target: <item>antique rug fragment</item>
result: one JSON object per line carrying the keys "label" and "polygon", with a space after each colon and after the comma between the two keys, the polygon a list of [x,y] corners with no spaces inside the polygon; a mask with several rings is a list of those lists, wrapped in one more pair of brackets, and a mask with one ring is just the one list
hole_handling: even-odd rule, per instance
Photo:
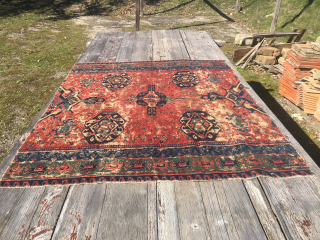
{"label": "antique rug fragment", "polygon": [[259,107],[224,61],[177,60],[172,61],[119,63],[86,63],[76,64],[66,79],[62,83],[49,106],[21,147],[18,153],[1,179],[1,187],[39,186],[39,185],[92,183],[110,181],[194,180],[202,180],[232,178],[248,178],[260,176],[282,177],[313,174],[308,166],[264,111]]}

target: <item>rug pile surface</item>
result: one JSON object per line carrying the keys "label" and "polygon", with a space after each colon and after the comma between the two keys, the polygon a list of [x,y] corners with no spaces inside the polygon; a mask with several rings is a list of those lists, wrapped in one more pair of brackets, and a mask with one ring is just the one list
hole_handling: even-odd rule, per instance
{"label": "rug pile surface", "polygon": [[232,178],[249,178],[259,176],[281,177],[312,174],[311,170],[265,112],[258,106],[224,61],[205,61],[180,60],[174,61],[119,63],[108,63],[76,64],[61,85],[49,106],[21,147],[18,153],[0,181],[2,187],[15,187],[114,181],[192,180],[198,180]]}

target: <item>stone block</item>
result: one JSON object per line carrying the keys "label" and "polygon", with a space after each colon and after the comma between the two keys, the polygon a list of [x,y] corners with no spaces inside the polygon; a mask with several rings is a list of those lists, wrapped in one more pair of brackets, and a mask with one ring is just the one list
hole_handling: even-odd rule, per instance
{"label": "stone block", "polygon": [[235,38],[234,44],[243,45],[243,44],[246,45],[251,45],[252,41],[252,39],[248,39],[243,42],[245,43],[241,43],[244,41],[242,41],[243,39],[248,37],[252,37],[252,34],[237,34]]}
{"label": "stone block", "polygon": [[278,62],[277,61],[276,57],[270,56],[256,55],[256,60],[257,60],[266,65],[274,65]]}
{"label": "stone block", "polygon": [[290,49],[291,51],[291,48],[283,48],[281,52],[281,56],[285,59],[287,55],[287,53]]}
{"label": "stone block", "polygon": [[281,55],[281,53],[279,49],[272,47],[263,47],[259,48],[259,49],[256,54],[259,55],[268,56],[277,57]]}
{"label": "stone block", "polygon": [[285,59],[284,57],[280,57],[278,60],[278,63],[282,65],[284,65]]}

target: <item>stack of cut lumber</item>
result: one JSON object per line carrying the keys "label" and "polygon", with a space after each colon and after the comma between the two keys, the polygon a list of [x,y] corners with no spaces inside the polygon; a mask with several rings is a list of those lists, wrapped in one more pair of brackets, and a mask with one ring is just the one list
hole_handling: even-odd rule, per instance
{"label": "stack of cut lumber", "polygon": [[309,114],[313,110],[308,107],[304,106],[303,100],[306,99],[306,103],[309,103],[310,95],[314,95],[314,92],[311,91],[312,89],[306,87],[306,86],[299,88],[300,84],[303,82],[302,79],[311,75],[310,70],[313,69],[320,69],[320,52],[316,51],[306,44],[293,44],[291,48],[287,53],[285,59],[283,72],[279,81],[280,82],[279,93],[281,94],[295,104],[300,107],[305,107]]}

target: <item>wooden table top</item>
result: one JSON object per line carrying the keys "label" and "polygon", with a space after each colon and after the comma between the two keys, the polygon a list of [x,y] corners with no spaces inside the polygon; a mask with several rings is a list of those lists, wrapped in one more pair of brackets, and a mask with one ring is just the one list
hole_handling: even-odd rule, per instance
{"label": "wooden table top", "polygon": [[[320,239],[320,169],[252,89],[222,52],[212,38],[205,32],[170,30],[159,30],[159,31],[116,33],[99,33],[77,62],[124,62],[187,59],[210,60],[225,60],[257,103],[266,111],[308,164],[315,174],[307,177],[283,178],[258,177],[253,179],[217,180],[201,182],[159,182],[137,183],[112,183],[28,188],[0,189],[0,239],[124,239],[293,239]],[[43,113],[51,100],[47,104],[0,166],[0,175],[4,173],[25,138]]]}

